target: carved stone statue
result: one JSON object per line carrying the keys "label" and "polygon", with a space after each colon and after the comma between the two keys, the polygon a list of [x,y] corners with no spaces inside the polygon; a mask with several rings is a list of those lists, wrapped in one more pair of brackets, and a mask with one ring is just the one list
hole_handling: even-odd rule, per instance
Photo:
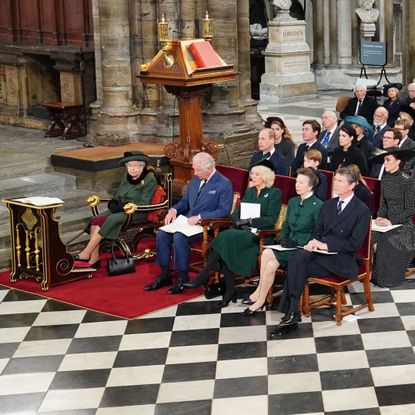
{"label": "carved stone statue", "polygon": [[273,20],[279,22],[290,21],[297,20],[290,16],[289,11],[292,4],[292,0],[273,0],[272,3],[274,7],[274,10],[276,14]]}
{"label": "carved stone statue", "polygon": [[362,23],[375,23],[379,17],[379,10],[373,7],[374,5],[374,0],[361,0],[361,7],[356,9],[355,12],[358,16],[360,19]]}

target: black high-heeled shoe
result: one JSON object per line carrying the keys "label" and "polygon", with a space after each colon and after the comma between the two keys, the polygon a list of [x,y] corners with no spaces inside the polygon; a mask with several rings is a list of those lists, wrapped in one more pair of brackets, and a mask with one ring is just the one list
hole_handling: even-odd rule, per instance
{"label": "black high-heeled shoe", "polygon": [[[92,264],[90,264],[91,267],[97,270],[100,268],[100,260],[98,260]],[[88,260],[87,261],[88,263]]]}
{"label": "black high-heeled shoe", "polygon": [[232,303],[236,303],[237,298],[237,294],[236,290],[235,290],[231,297],[227,300],[222,300],[217,306],[218,309],[221,309],[227,307],[232,300]]}
{"label": "black high-heeled shoe", "polygon": [[264,302],[258,309],[254,310],[250,309],[249,307],[244,310],[242,314],[246,316],[250,316],[254,314],[258,311],[260,311],[264,309],[266,307],[267,303],[268,302]]}
{"label": "black high-heeled shoe", "polygon": [[247,298],[246,296],[243,300],[242,298],[241,304],[247,305],[249,306],[254,304],[254,301],[251,300],[249,296]]}

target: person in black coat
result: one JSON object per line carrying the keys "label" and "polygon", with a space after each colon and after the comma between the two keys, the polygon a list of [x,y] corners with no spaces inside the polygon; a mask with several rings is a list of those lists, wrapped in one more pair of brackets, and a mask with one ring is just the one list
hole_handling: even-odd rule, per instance
{"label": "person in black coat", "polygon": [[271,128],[275,133],[275,148],[277,152],[286,158],[289,166],[290,166],[295,156],[295,152],[296,146],[294,142],[291,134],[283,120],[279,117],[268,117],[264,125],[267,128]]}
{"label": "person in black coat", "polygon": [[258,138],[258,145],[259,151],[255,152],[252,157],[249,164],[249,170],[255,165],[256,165],[265,159],[270,161],[272,163],[274,172],[277,174],[287,176],[289,168],[286,158],[279,153],[275,148],[274,144],[275,138],[275,132],[269,128],[265,128],[260,131]]}
{"label": "person in black coat", "polygon": [[389,114],[388,121],[388,125],[392,128],[399,116],[399,110],[402,104],[402,102],[399,96],[403,85],[400,83],[390,83],[392,84],[385,85],[384,88],[383,94],[388,97],[384,102],[383,105],[387,110]]}
{"label": "person in black coat", "polygon": [[[289,261],[286,281],[280,302],[279,309],[284,315],[271,337],[284,335],[296,328],[301,318],[299,311],[299,301],[308,277],[321,277],[333,275],[347,279],[356,279],[358,274],[358,263],[355,255],[362,245],[364,241],[369,228],[370,214],[368,207],[361,202],[354,194],[357,178],[350,167],[345,167],[338,170],[334,176],[333,189],[338,197],[326,201],[321,209],[311,240]],[[334,252],[336,254],[326,255],[317,251]]]}
{"label": "person in black coat", "polygon": [[305,152],[311,149],[315,149],[321,152],[322,156],[322,160],[320,168],[324,169],[326,167],[327,159],[327,150],[318,142],[317,138],[320,134],[321,128],[320,124],[315,120],[307,120],[303,122],[302,129],[302,137],[304,142],[298,147],[296,155],[291,165],[291,175],[294,177],[298,168],[303,167],[304,156]]}
{"label": "person in black coat", "polygon": [[382,149],[383,143],[383,135],[389,127],[387,122],[389,115],[388,111],[383,107],[381,106],[376,109],[374,114],[373,131],[371,138],[373,148],[377,148]]}
{"label": "person in black coat", "polygon": [[367,89],[365,85],[361,85],[357,84],[354,88],[355,97],[350,99],[346,107],[340,114],[340,119],[345,119],[347,116],[360,115],[366,118],[369,123],[372,123],[375,110],[378,106],[376,99],[367,95]]}
{"label": "person in black coat", "polygon": [[341,167],[349,166],[351,164],[356,164],[359,168],[362,174],[366,175],[368,171],[367,160],[365,156],[362,151],[353,144],[353,140],[355,139],[356,135],[356,131],[351,125],[347,124],[343,124],[339,132],[340,148],[336,149],[331,157],[331,161],[329,165],[329,170],[334,171]]}

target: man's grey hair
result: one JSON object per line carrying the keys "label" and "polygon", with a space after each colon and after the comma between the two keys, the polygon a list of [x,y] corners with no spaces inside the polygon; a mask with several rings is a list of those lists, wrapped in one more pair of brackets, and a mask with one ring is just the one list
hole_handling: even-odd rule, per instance
{"label": "man's grey hair", "polygon": [[331,110],[325,110],[322,114],[322,115],[326,114],[327,115],[331,118],[337,121],[337,115],[335,111]]}
{"label": "man's grey hair", "polygon": [[357,84],[354,86],[354,90],[355,92],[357,88],[364,89],[364,91],[367,91],[367,86],[363,84]]}
{"label": "man's grey hair", "polygon": [[346,166],[338,169],[335,173],[336,176],[338,174],[346,177],[347,182],[349,185],[354,183],[357,184],[359,180],[359,177],[351,166]]}
{"label": "man's grey hair", "polygon": [[193,158],[193,162],[199,162],[202,169],[206,171],[215,169],[215,159],[208,153],[204,152],[200,152],[200,153],[195,154]]}

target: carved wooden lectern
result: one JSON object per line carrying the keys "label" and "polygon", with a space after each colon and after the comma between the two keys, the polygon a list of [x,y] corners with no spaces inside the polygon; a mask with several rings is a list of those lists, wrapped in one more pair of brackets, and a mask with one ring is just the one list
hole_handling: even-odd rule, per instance
{"label": "carved wooden lectern", "polygon": [[59,234],[59,218],[55,216],[56,211],[64,205],[58,203],[42,206],[38,206],[13,200],[3,200],[9,210],[10,216],[11,260],[11,281],[15,283],[18,279],[27,278],[32,278],[40,282],[42,290],[46,291],[52,285],[82,278],[91,278],[93,269],[73,269],[74,259],[66,250],[66,246],[61,240]]}
{"label": "carved wooden lectern", "polygon": [[[166,156],[170,158],[174,169],[173,193],[181,193],[183,188],[192,176],[192,169],[191,162],[193,155],[201,151],[205,151],[216,157],[219,151],[217,144],[203,137],[203,128],[201,106],[201,98],[211,84],[224,81],[235,80],[236,74],[232,65],[227,65],[212,49],[208,41],[201,39],[168,41],[166,46],[147,64],[141,65],[139,78],[143,84],[150,83],[164,85],[167,91],[177,97],[179,110],[179,138],[165,147]],[[220,65],[208,67],[209,63],[201,65],[190,51],[193,45],[200,47],[209,46],[215,56],[213,56]]]}

